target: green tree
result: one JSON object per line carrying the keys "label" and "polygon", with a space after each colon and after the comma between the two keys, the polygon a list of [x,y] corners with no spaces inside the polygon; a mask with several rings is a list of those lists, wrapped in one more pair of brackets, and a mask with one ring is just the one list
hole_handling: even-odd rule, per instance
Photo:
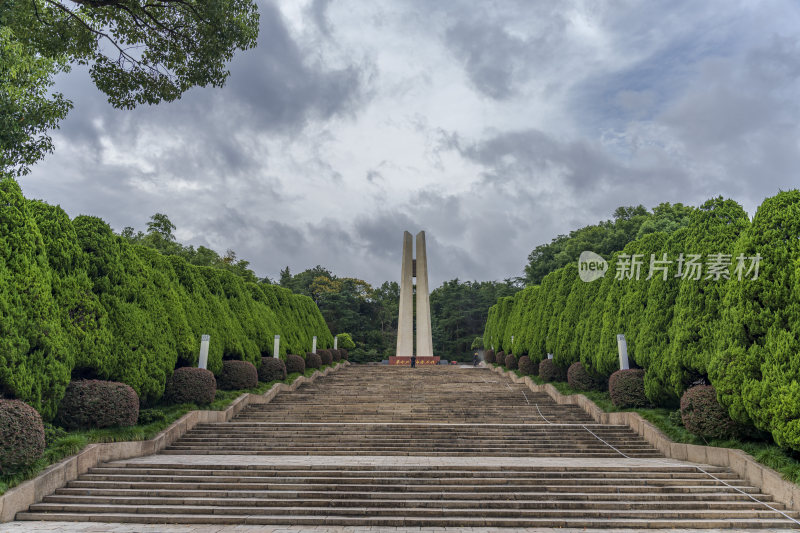
{"label": "green tree", "polygon": [[[53,149],[52,140],[47,131],[57,127],[59,123],[66,115],[72,105],[59,93],[49,94],[54,74],[66,68],[62,59],[42,56],[32,47],[19,41],[11,28],[2,23],[0,27],[0,174],[20,176],[28,173],[32,165]],[[5,5],[0,1],[0,13]],[[0,23],[4,20],[0,14]]]}
{"label": "green tree", "polygon": [[[717,347],[709,363],[709,377],[716,389],[720,402],[727,407],[732,419],[742,423],[751,423],[763,430],[769,431],[779,445],[800,451],[800,311],[800,259],[800,190],[790,190],[766,199],[759,207],[751,225],[743,232],[734,249],[734,264],[738,264],[737,257],[742,256],[744,269],[741,281],[735,273],[726,284],[721,318],[715,339]],[[756,262],[750,257],[760,257],[757,279],[754,272],[747,272]]]}
{"label": "green tree", "polygon": [[[709,362],[715,350],[715,333],[718,329],[725,281],[731,269],[726,266],[723,275],[717,279],[705,270],[698,280],[684,279],[680,285],[676,299],[672,323],[669,331],[670,345],[668,365],[671,385],[677,397],[696,380],[707,378]],[[684,244],[686,254],[702,254],[706,267],[709,262],[709,254],[724,254],[730,262],[735,244],[741,233],[750,226],[749,216],[737,202],[719,197],[706,202],[692,215]]]}

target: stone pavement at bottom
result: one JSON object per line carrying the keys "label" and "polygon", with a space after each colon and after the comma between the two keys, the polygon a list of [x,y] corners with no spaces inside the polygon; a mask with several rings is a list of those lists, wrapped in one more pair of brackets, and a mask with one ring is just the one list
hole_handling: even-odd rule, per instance
{"label": "stone pavement at bottom", "polygon": [[[433,527],[343,527],[313,526],[299,527],[251,525],[222,526],[208,525],[153,525],[74,522],[13,522],[0,525],[2,533],[51,533],[55,532],[74,533],[384,533],[425,533],[444,532],[485,533],[507,533],[511,531],[527,533],[631,533],[631,529],[538,528],[515,528],[511,530],[507,528]],[[734,529],[704,529],[703,533],[734,533],[738,531],[750,533],[795,533],[793,529],[744,530]],[[660,529],[658,533],[697,533],[697,529]]]}

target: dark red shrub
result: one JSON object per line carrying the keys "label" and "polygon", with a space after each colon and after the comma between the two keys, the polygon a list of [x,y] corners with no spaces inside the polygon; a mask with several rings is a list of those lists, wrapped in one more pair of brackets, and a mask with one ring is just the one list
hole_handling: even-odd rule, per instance
{"label": "dark red shrub", "polygon": [[495,363],[502,366],[505,364],[505,356],[506,356],[505,352],[501,350],[502,351],[498,351],[495,355]]}
{"label": "dark red shrub", "polygon": [[341,348],[343,349],[339,349],[339,351],[341,355],[341,359],[346,361],[347,360],[348,360],[349,353],[347,349],[345,349]]}
{"label": "dark red shrub", "polygon": [[531,370],[532,372],[533,365],[530,359],[527,355],[522,355],[519,359],[517,363],[519,371],[523,375],[531,375]]}
{"label": "dark red shrub", "polygon": [[488,364],[493,364],[495,361],[495,355],[493,350],[490,349],[485,351],[484,356],[484,361]]}
{"label": "dark red shrub", "polygon": [[538,374],[541,379],[547,382],[551,382],[556,381],[560,382],[566,380],[566,370],[555,364],[552,359],[543,359],[538,366]]}
{"label": "dark red shrub", "polygon": [[305,360],[301,356],[293,354],[289,354],[286,357],[285,365],[286,363],[286,369],[288,374],[297,373],[304,374],[306,367]]}
{"label": "dark red shrub", "polygon": [[262,382],[281,381],[285,380],[287,376],[287,372],[285,364],[282,360],[272,357],[263,357],[261,366],[258,370],[258,379]]}
{"label": "dark red shrub", "polygon": [[322,365],[329,365],[333,363],[333,358],[332,351],[327,349],[317,351],[322,363]]}
{"label": "dark red shrub", "polygon": [[253,388],[258,385],[258,371],[254,365],[248,361],[232,360],[224,360],[222,370],[220,374],[217,378],[217,387],[224,390],[236,390]]}
{"label": "dark red shrub", "polygon": [[337,362],[341,360],[341,353],[339,349],[331,349],[332,358],[334,362]]}
{"label": "dark red shrub", "polygon": [[515,355],[511,354],[507,354],[505,358],[505,367],[510,370],[516,370],[518,365],[517,359]]}
{"label": "dark red shrub", "polygon": [[166,401],[177,404],[184,403],[194,403],[200,405],[210,404],[214,399],[216,391],[216,380],[212,372],[205,369],[190,367],[183,367],[175,370],[173,374],[167,381],[164,397]]}
{"label": "dark red shrub", "polygon": [[96,380],[81,380],[70,382],[60,403],[56,419],[58,424],[68,429],[91,428],[101,428],[117,426],[131,426],[137,423],[139,411],[139,398],[135,391],[127,384],[116,382]]}
{"label": "dark red shrub", "polygon": [[614,372],[609,379],[609,394],[614,405],[620,408],[637,407],[643,407],[649,404],[645,394],[644,383],[644,370],[640,369],[625,369]]}
{"label": "dark red shrub", "polygon": [[0,473],[5,474],[21,469],[31,464],[41,457],[45,447],[45,432],[42,418],[34,408],[19,400],[0,399]]}
{"label": "dark red shrub", "polygon": [[307,352],[305,362],[307,368],[313,369],[317,369],[321,367],[322,361],[320,355],[316,353]]}
{"label": "dark red shrub", "polygon": [[567,375],[567,379],[568,383],[573,389],[586,391],[598,389],[601,382],[601,379],[589,373],[581,362],[575,362],[568,368]]}
{"label": "dark red shrub", "polygon": [[683,395],[680,402],[681,419],[687,430],[699,436],[710,438],[729,438],[738,434],[739,430],[738,426],[729,416],[725,408],[718,403],[715,387],[707,385],[700,385],[688,389]]}

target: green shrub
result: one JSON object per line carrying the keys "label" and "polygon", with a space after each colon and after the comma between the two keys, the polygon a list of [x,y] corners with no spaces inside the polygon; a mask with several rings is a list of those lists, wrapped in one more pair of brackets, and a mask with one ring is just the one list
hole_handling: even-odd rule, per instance
{"label": "green shrub", "polygon": [[349,333],[340,333],[336,336],[338,340],[337,344],[337,348],[347,350],[352,349],[356,347],[354,341]]}
{"label": "green shrub", "polygon": [[516,356],[510,353],[505,357],[504,363],[506,363],[504,365],[507,369],[512,370],[516,370],[518,364]]}
{"label": "green shrub", "polygon": [[532,363],[530,359],[527,355],[519,357],[518,364],[518,369],[522,375],[531,375],[532,370],[534,365]]}
{"label": "green shrub", "polygon": [[218,388],[225,390],[236,390],[253,388],[258,385],[258,372],[255,366],[248,361],[232,360],[224,360],[222,370],[216,381]]}
{"label": "green shrub", "polygon": [[41,457],[45,447],[45,432],[42,418],[34,408],[19,400],[0,399],[0,474],[6,474],[28,466]]}
{"label": "green shrub", "polygon": [[146,425],[157,422],[162,422],[167,420],[167,414],[163,410],[159,409],[152,408],[150,409],[140,409],[139,414],[137,421],[137,425]]}
{"label": "green shrub", "polygon": [[188,403],[194,403],[198,405],[210,404],[215,398],[217,383],[213,373],[206,369],[191,367],[183,367],[175,370],[172,376],[168,379],[164,396],[167,401],[175,404]]}
{"label": "green shrub", "polygon": [[258,370],[258,378],[260,382],[282,381],[286,379],[287,375],[287,371],[285,363],[280,359],[272,357],[263,357],[261,366]]}
{"label": "green shrub", "polygon": [[752,280],[753,274],[745,275],[751,261],[745,261],[742,281],[734,274],[726,284],[726,291],[721,308],[722,317],[717,331],[716,350],[711,359],[708,376],[718,395],[718,400],[727,410],[732,419],[741,424],[753,424],[756,428],[770,432],[778,445],[800,451],[800,318],[800,299],[797,294],[800,283],[800,238],[800,190],[790,190],[766,199],[757,210],[752,223],[737,242],[733,254],[734,266],[738,256],[750,257],[761,256],[757,280]]}
{"label": "green shrub", "polygon": [[319,354],[311,352],[307,352],[305,362],[307,368],[312,369],[316,369],[320,368],[322,364],[322,360]]}
{"label": "green shrub", "polygon": [[321,361],[322,365],[328,365],[332,364],[333,360],[332,350],[325,349],[317,351]]}
{"label": "green shrub", "polygon": [[567,382],[573,389],[586,391],[598,389],[600,381],[598,377],[594,376],[588,372],[582,363],[578,361],[569,366],[567,373]]}
{"label": "green shrub", "polygon": [[566,373],[564,369],[556,364],[552,359],[543,359],[538,366],[538,374],[541,379],[547,382],[558,381],[566,381]]}
{"label": "green shrub", "polygon": [[0,178],[0,318],[0,390],[33,406],[48,420],[55,414],[59,400],[69,382],[74,360],[74,352],[62,330],[61,314],[53,295],[52,275],[48,267],[45,247],[40,232],[17,183],[12,178]]}
{"label": "green shrub", "polygon": [[302,374],[305,372],[306,366],[305,360],[301,356],[293,354],[286,355],[286,360],[285,362],[287,373],[298,373]]}
{"label": "green shrub", "polygon": [[61,401],[56,418],[57,423],[68,429],[95,428],[134,426],[138,420],[139,408],[139,399],[136,393],[129,385],[117,382],[96,380],[78,380],[69,384]]}
{"label": "green shrub", "polygon": [[713,386],[701,385],[688,388],[681,398],[680,407],[681,420],[687,430],[697,435],[708,438],[726,439],[737,435],[738,431],[737,424],[727,415],[727,410],[718,403],[716,391]]}
{"label": "green shrub", "polygon": [[493,350],[489,349],[485,351],[484,356],[484,361],[488,364],[493,364],[495,361],[495,354]]}
{"label": "green shrub", "polygon": [[644,370],[640,369],[622,369],[613,373],[609,379],[609,394],[614,405],[620,408],[641,407],[648,405],[648,401],[644,391]]}

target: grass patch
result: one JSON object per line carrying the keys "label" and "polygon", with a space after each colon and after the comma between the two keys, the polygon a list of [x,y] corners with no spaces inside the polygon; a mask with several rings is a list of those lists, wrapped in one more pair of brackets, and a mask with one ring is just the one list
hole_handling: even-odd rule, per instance
{"label": "grass patch", "polygon": [[[265,393],[277,383],[292,384],[301,374],[292,372],[285,380],[260,383],[254,388],[239,390],[217,390],[214,401],[208,405],[199,406],[195,404],[159,404],[141,410],[139,420],[145,423],[134,426],[85,430],[68,431],[50,424],[45,424],[47,445],[42,457],[24,470],[0,476],[0,495],[23,482],[35,477],[48,467],[78,453],[89,444],[147,440],[154,437],[184,415],[193,410],[224,410],[237,398],[244,393],[259,394]],[[309,377],[318,369],[307,369],[303,375]],[[320,372],[337,364],[322,365]]]}
{"label": "grass patch", "polygon": [[[768,434],[763,434],[762,440],[729,439],[715,439],[707,440],[688,431],[681,423],[679,411],[663,408],[639,408],[619,409],[612,403],[608,391],[582,391],[574,389],[565,382],[549,382],[563,395],[583,394],[605,412],[636,412],[659,429],[674,442],[689,444],[703,445],[741,450],[753,456],[756,461],[779,472],[784,479],[800,485],[800,453],[782,448],[771,442]],[[526,376],[536,383],[542,385],[546,383],[537,376]],[[514,374],[524,378],[517,369]]]}

